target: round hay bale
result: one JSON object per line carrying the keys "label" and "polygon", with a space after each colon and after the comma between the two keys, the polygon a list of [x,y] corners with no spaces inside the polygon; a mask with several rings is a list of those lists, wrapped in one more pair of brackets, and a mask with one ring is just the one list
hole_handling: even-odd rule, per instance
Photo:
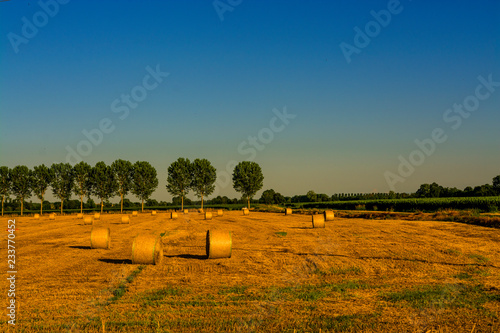
{"label": "round hay bale", "polygon": [[94,216],[95,221],[96,220],[100,220],[100,213],[95,213]]}
{"label": "round hay bale", "polygon": [[83,219],[84,217],[82,213],[78,213],[76,217],[78,219]]}
{"label": "round hay bale", "polygon": [[230,258],[232,253],[232,236],[230,231],[222,231],[214,230],[212,231],[208,230],[206,236],[206,251],[208,259],[225,258]]}
{"label": "round hay bale", "polygon": [[88,224],[92,225],[94,224],[94,220],[92,216],[86,216],[87,217],[84,217],[83,221],[84,223],[82,224],[86,225]]}
{"label": "round hay bale", "polygon": [[211,220],[212,218],[212,213],[210,212],[205,212],[205,220]]}
{"label": "round hay bale", "polygon": [[56,216],[55,213],[51,213],[49,216],[49,220],[55,220]]}
{"label": "round hay bale", "polygon": [[204,210],[202,209],[198,209],[199,214],[200,213],[204,213]]}
{"label": "round hay bale", "polygon": [[109,249],[110,247],[110,229],[106,227],[93,227],[91,231],[91,235],[90,240],[92,249]]}
{"label": "round hay bale", "polygon": [[34,214],[34,219],[39,219],[40,217],[40,215],[38,214]]}
{"label": "round hay bale", "polygon": [[137,211],[133,211],[132,214],[133,217],[137,217],[138,216],[138,212]]}
{"label": "round hay bale", "polygon": [[160,264],[163,258],[163,245],[161,241],[161,237],[153,235],[143,234],[144,235],[139,235],[134,239],[132,247],[132,264]]}
{"label": "round hay bale", "polygon": [[126,224],[130,224],[130,218],[127,214],[126,216],[122,216],[121,218],[121,222]]}
{"label": "round hay bale", "polygon": [[223,216],[223,211],[224,210],[221,209],[217,210],[217,216]]}
{"label": "round hay bale", "polygon": [[325,211],[324,213],[324,217],[325,221],[329,221],[334,220],[334,212],[330,210],[329,211]]}
{"label": "round hay bale", "polygon": [[184,209],[184,214],[188,214],[189,212],[189,210],[188,209]]}
{"label": "round hay bale", "polygon": [[152,211],[151,214],[153,216],[154,216],[158,213],[156,211]]}
{"label": "round hay bale", "polygon": [[286,208],[285,211],[285,215],[292,215],[292,209],[290,208]]}
{"label": "round hay bale", "polygon": [[244,215],[249,215],[249,211],[248,208],[245,208],[242,210],[243,214]]}
{"label": "round hay bale", "polygon": [[171,219],[177,219],[178,218],[178,214],[176,212],[172,212],[171,215]]}
{"label": "round hay bale", "polygon": [[312,216],[312,222],[313,228],[325,228],[325,219],[323,214],[315,214],[313,215]]}

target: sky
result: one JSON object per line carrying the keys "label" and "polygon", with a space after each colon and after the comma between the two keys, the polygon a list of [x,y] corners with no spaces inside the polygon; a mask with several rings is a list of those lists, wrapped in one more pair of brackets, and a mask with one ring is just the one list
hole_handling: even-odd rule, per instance
{"label": "sky", "polygon": [[422,183],[436,182],[443,186],[462,188],[490,183],[500,172],[500,2],[496,1],[342,1],[259,1],[237,0],[196,1],[84,1],[52,0],[30,1],[13,0],[0,2],[0,164],[8,167],[84,161],[92,165],[102,160],[110,165],[115,159],[150,162],[158,171],[159,185],[152,199],[172,200],[166,189],[167,167],[180,157],[208,159],[219,172],[214,195],[240,196],[232,187],[231,174],[236,162],[251,160],[260,164],[265,178],[262,191],[271,188],[287,197],[313,190],[317,193],[415,192]]}

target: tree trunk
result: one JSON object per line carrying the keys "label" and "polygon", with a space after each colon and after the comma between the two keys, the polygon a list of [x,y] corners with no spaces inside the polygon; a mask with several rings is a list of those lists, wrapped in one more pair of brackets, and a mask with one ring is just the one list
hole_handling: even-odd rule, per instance
{"label": "tree trunk", "polygon": [[100,212],[102,215],[103,211],[103,200],[101,197],[101,210]]}
{"label": "tree trunk", "polygon": [[203,210],[203,193],[201,196],[201,210]]}
{"label": "tree trunk", "polygon": [[2,196],[2,217],[4,214],[4,204],[5,196]]}
{"label": "tree trunk", "polygon": [[249,197],[247,198],[248,202],[248,209],[250,209],[250,198]]}
{"label": "tree trunk", "polygon": [[181,191],[181,211],[183,211],[183,207],[184,195],[184,191]]}
{"label": "tree trunk", "polygon": [[21,216],[23,216],[23,208],[24,198],[21,198]]}
{"label": "tree trunk", "polygon": [[40,216],[42,216],[43,212],[43,200],[44,196],[42,194],[41,199],[41,205],[40,212]]}
{"label": "tree trunk", "polygon": [[121,213],[123,213],[123,193],[121,193]]}
{"label": "tree trunk", "polygon": [[81,214],[83,214],[83,195],[79,196],[81,197]]}
{"label": "tree trunk", "polygon": [[61,199],[61,215],[63,215],[63,199]]}
{"label": "tree trunk", "polygon": [[143,214],[144,204],[144,199],[142,199],[142,203],[141,207],[142,205],[141,211]]}

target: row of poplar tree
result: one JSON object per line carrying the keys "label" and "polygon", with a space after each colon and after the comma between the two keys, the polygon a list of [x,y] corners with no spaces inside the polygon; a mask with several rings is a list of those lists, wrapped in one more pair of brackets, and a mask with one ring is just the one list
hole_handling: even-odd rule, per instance
{"label": "row of poplar tree", "polygon": [[[150,197],[158,186],[157,170],[147,161],[139,161],[133,164],[129,161],[119,159],[108,165],[101,161],[93,167],[83,161],[73,166],[68,163],[55,163],[48,167],[43,164],[30,169],[25,165],[16,166],[11,169],[6,166],[0,166],[0,195],[2,199],[2,217],[4,212],[4,200],[12,194],[21,202],[21,215],[23,215],[23,202],[34,194],[42,203],[40,212],[43,213],[43,203],[47,190],[51,186],[53,195],[61,200],[61,213],[62,215],[64,201],[69,200],[73,193],[80,198],[81,212],[83,212],[83,198],[93,195],[100,199],[102,213],[104,202],[115,196],[120,196],[122,213],[124,198],[130,191],[142,201],[142,211],[144,207],[144,201]],[[186,158],[179,158],[169,166],[166,187],[169,193],[182,199],[181,209],[183,209],[184,199],[191,189],[201,200],[201,207],[203,210],[203,198],[213,193],[215,189],[216,170],[207,159],[196,159],[192,162]],[[248,201],[250,207],[250,200],[262,187],[264,178],[260,167],[256,162],[243,161],[236,166],[233,173],[233,186],[236,191],[241,192]]]}

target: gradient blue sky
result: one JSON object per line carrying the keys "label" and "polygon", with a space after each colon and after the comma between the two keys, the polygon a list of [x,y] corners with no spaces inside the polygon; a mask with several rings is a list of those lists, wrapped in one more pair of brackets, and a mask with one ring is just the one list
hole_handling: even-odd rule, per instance
{"label": "gradient blue sky", "polygon": [[[413,140],[429,138],[434,128],[442,128],[448,138],[410,175],[394,186],[398,192],[414,192],[420,184],[435,181],[444,186],[464,187],[490,183],[493,177],[500,174],[500,86],[455,130],[442,118],[447,110],[475,93],[479,75],[500,82],[500,2],[496,1],[400,1],[400,10],[348,63],[339,45],[343,42],[354,45],[355,27],[362,29],[374,19],[370,12],[388,9],[388,1],[244,1],[224,13],[221,21],[212,1],[73,1],[59,5],[58,13],[39,24],[38,32],[15,50],[11,41],[13,34],[23,37],[23,16],[30,22],[43,19],[42,8],[37,1],[12,0],[0,3],[1,62],[0,69],[0,165],[35,165],[66,161],[68,145],[74,149],[85,138],[81,131],[98,128],[100,120],[108,118],[115,127],[83,160],[92,165],[101,160],[109,164],[118,159],[149,161],[158,170],[159,186],[153,197],[159,200],[171,200],[165,188],[168,166],[179,157],[209,159],[218,171],[223,171],[231,160],[242,161],[251,155],[238,153],[238,146],[268,126],[275,108],[297,116],[255,156],[265,175],[264,189],[272,188],[286,195],[303,194],[310,190],[329,194],[347,192],[388,192],[390,188],[384,175],[388,171],[397,175],[400,155],[406,158],[417,148]],[[123,120],[112,110],[111,103],[142,83],[147,65],[170,74]],[[218,182],[218,194],[239,197],[222,175]]]}

